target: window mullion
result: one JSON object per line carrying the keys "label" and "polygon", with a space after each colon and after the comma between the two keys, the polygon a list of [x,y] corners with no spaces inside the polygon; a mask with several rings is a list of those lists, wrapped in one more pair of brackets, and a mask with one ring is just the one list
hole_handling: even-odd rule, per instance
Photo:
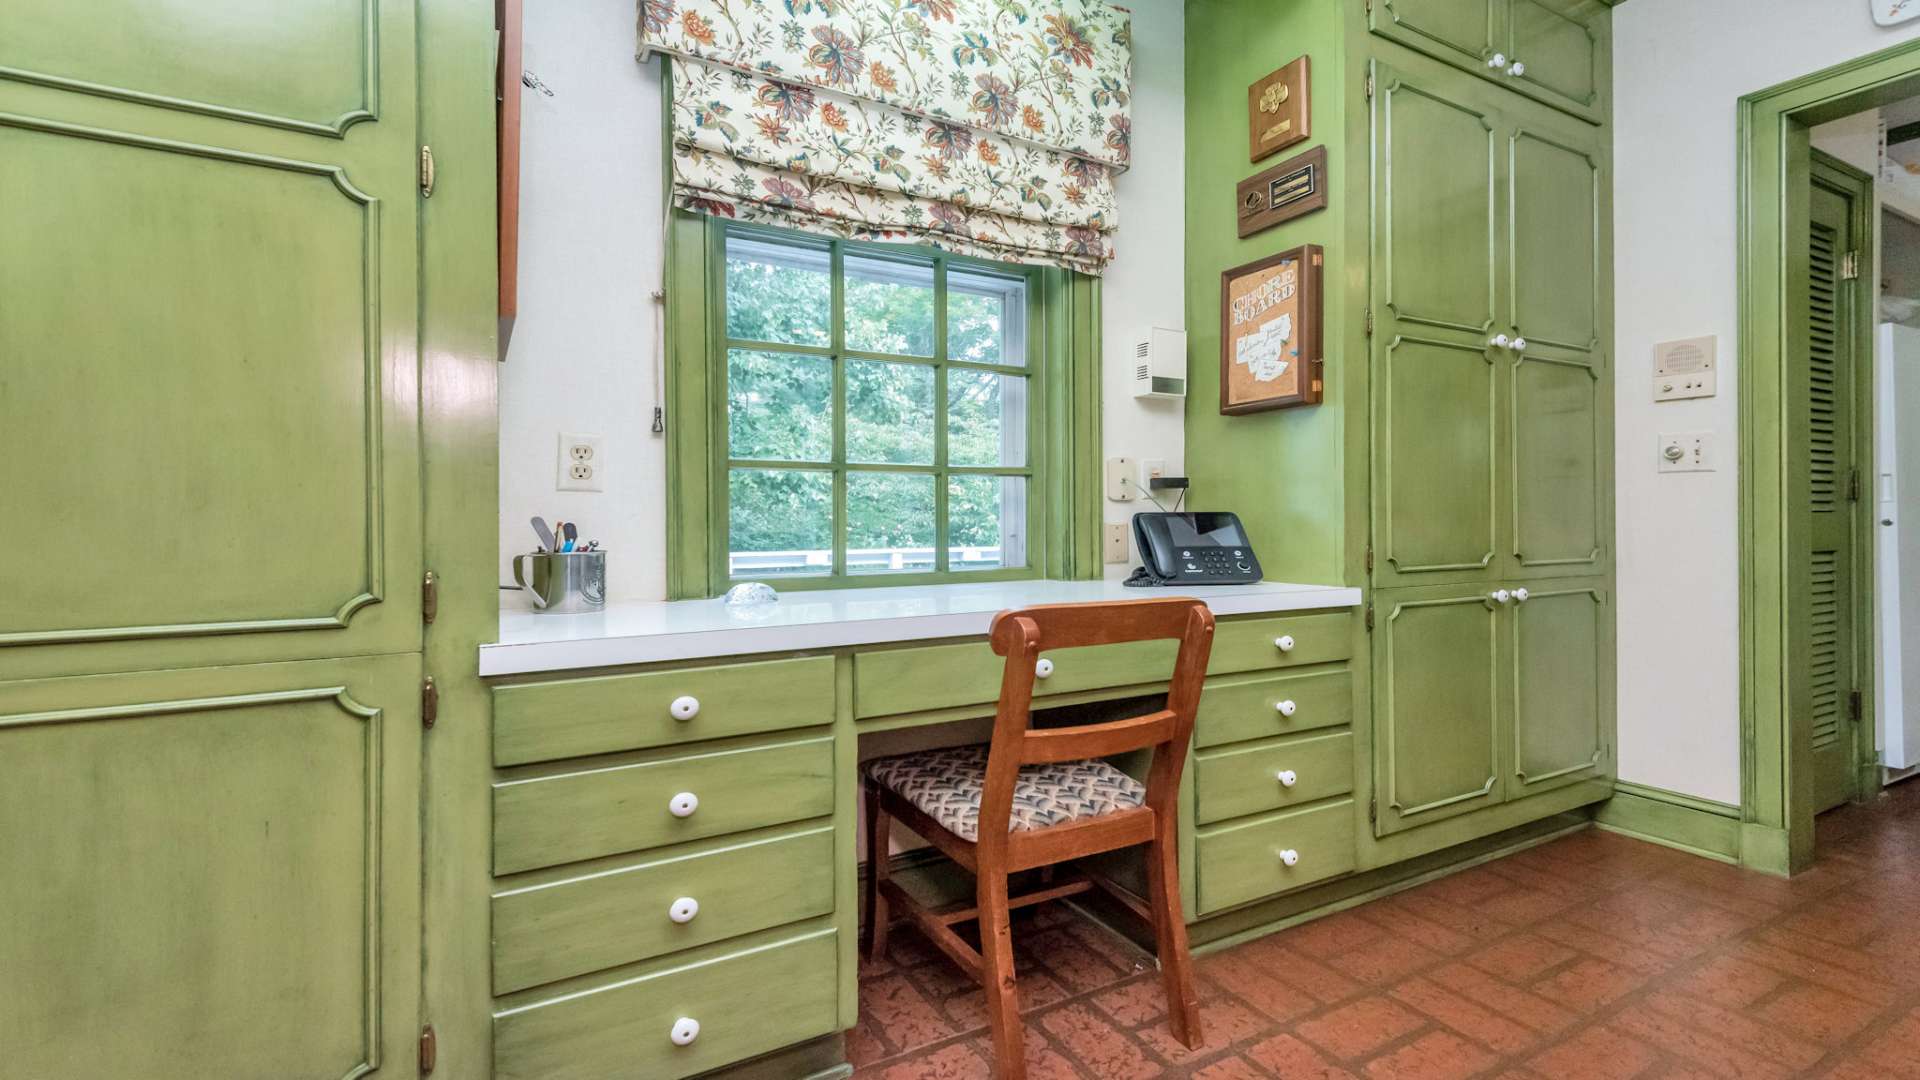
{"label": "window mullion", "polygon": [[833,475],[832,573],[836,578],[847,574],[848,531],[845,406],[846,402],[844,249],[840,242],[836,241],[830,245],[830,299],[833,395],[833,448],[832,453]]}
{"label": "window mullion", "polygon": [[937,254],[934,261],[934,466],[934,504],[935,510],[934,551],[934,570],[945,574],[950,568],[948,452],[947,403],[948,387],[947,354],[947,262]]}

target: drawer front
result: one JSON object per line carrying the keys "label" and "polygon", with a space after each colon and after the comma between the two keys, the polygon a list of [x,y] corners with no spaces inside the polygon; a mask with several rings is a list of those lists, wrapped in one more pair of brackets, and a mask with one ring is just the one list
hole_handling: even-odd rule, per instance
{"label": "drawer front", "polygon": [[[499,1080],[664,1080],[691,1076],[833,1032],[837,1023],[837,950],[832,930],[695,965],[678,968],[494,1015],[494,1076]],[[698,1032],[687,1045],[676,1045],[670,1033],[682,1018],[698,1022]]]}
{"label": "drawer front", "polygon": [[1349,672],[1339,671],[1272,677],[1240,676],[1210,681],[1204,690],[1196,718],[1194,745],[1201,748],[1350,724],[1354,705]]}
{"label": "drawer front", "polygon": [[[834,660],[828,656],[766,662],[499,686],[494,688],[494,763],[503,766],[832,723],[834,708]],[[676,701],[691,715],[682,719],[673,712]]]}
{"label": "drawer front", "polygon": [[[1195,835],[1198,913],[1209,914],[1352,871],[1356,862],[1351,799],[1329,805],[1284,813]],[[1283,851],[1297,852],[1298,861],[1289,867],[1282,858]]]}
{"label": "drawer front", "polygon": [[503,994],[825,914],[833,908],[833,832],[829,826],[803,833],[747,843],[706,853],[645,862],[572,879],[497,894],[493,899],[494,992]]}
{"label": "drawer front", "polygon": [[[1005,661],[982,642],[875,651],[858,655],[854,662],[854,713],[863,718],[994,702],[998,696]],[[1208,670],[1211,675],[1345,660],[1351,653],[1350,616],[1342,613],[1219,622]],[[1036,697],[1117,686],[1168,682],[1178,645],[1172,641],[1154,641],[1054,650],[1042,654],[1054,664],[1052,674],[1035,684]],[[1290,638],[1288,650],[1275,644],[1280,638]]]}
{"label": "drawer front", "polygon": [[[1195,757],[1196,823],[1203,824],[1308,803],[1353,790],[1353,754],[1351,733],[1344,732],[1239,748]],[[1291,774],[1291,787],[1281,780],[1282,773]]]}
{"label": "drawer front", "polygon": [[[505,874],[828,815],[832,812],[833,772],[831,736],[780,744],[496,783],[494,787],[494,871]],[[684,792],[698,800],[690,814],[676,817],[668,804]]]}

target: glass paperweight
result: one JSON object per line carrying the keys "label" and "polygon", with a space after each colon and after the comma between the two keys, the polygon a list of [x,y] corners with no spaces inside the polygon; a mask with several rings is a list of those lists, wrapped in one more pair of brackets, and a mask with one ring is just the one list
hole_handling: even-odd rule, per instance
{"label": "glass paperweight", "polygon": [[724,604],[730,607],[743,607],[770,604],[778,601],[779,597],[775,589],[767,584],[759,582],[744,582],[729,589],[724,596]]}

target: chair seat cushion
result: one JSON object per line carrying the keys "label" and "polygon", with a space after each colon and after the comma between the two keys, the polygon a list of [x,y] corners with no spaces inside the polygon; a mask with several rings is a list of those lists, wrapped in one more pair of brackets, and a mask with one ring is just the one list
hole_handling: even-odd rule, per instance
{"label": "chair seat cushion", "polygon": [[[1138,781],[1105,761],[1094,759],[1021,767],[1015,787],[1008,831],[1035,830],[1075,820],[1137,808],[1144,804],[1145,787]],[[870,780],[891,790],[961,838],[975,843],[989,747],[980,745],[908,754],[874,760],[865,767]]]}

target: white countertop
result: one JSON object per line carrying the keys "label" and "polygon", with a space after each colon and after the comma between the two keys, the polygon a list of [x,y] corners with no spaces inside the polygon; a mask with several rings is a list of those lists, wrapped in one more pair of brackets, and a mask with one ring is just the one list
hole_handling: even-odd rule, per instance
{"label": "white countertop", "polygon": [[787,592],[775,603],[754,608],[729,608],[718,599],[663,602],[616,602],[593,614],[553,615],[532,613],[521,593],[504,592],[498,642],[480,647],[479,672],[487,676],[979,635],[987,634],[992,617],[1001,610],[1039,604],[1117,600],[1169,595],[1200,597],[1217,616],[1352,607],[1362,602],[1357,588],[1265,582],[1251,585],[1190,588],[1128,588],[1115,581],[1028,581]]}

